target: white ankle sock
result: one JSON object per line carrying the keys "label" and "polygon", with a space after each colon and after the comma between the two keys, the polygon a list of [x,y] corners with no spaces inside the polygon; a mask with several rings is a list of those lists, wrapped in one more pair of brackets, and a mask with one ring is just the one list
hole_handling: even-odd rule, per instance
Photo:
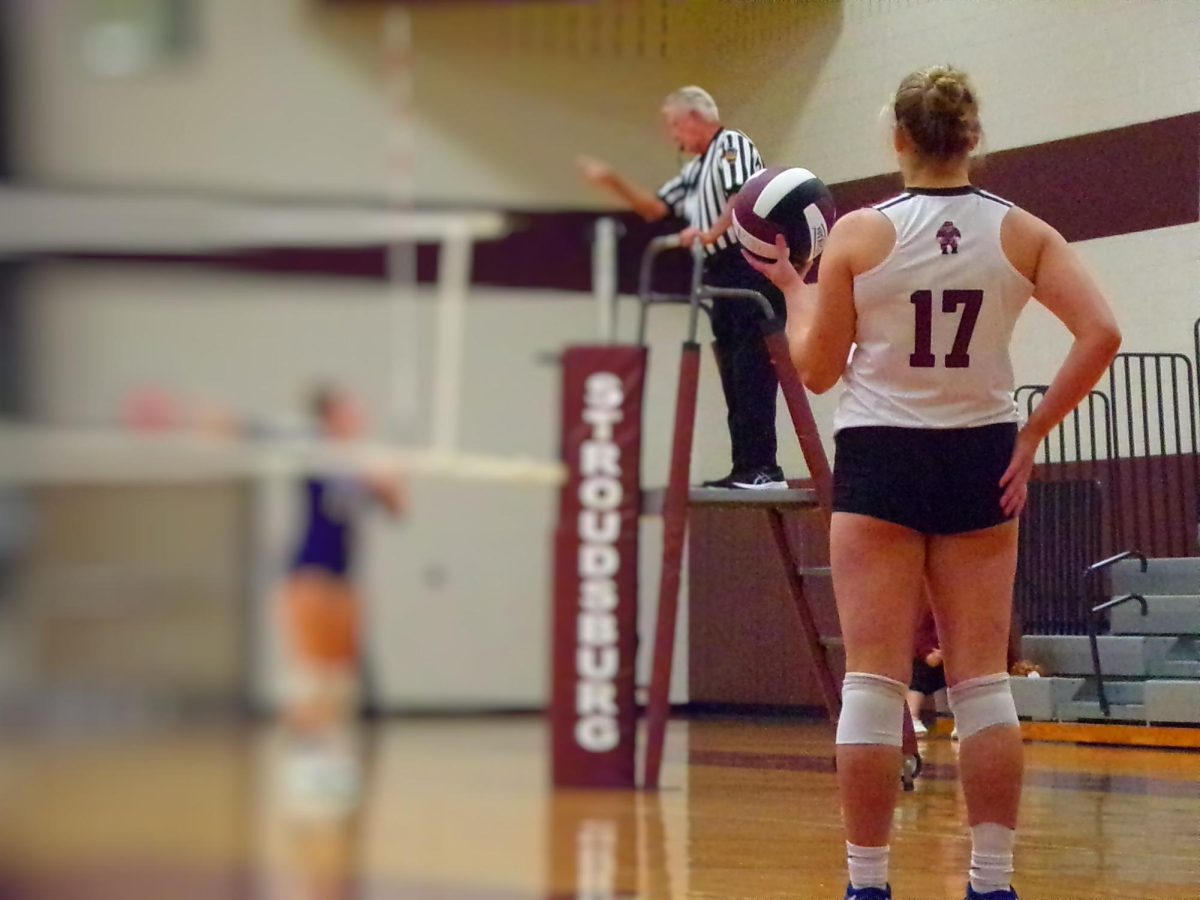
{"label": "white ankle sock", "polygon": [[969,875],[972,888],[979,893],[1009,890],[1014,869],[1013,850],[1015,842],[1015,831],[997,823],[981,823],[971,828],[973,845]]}
{"label": "white ankle sock", "polygon": [[846,842],[850,883],[856,889],[870,887],[885,888],[888,880],[889,846],[875,847],[863,847]]}

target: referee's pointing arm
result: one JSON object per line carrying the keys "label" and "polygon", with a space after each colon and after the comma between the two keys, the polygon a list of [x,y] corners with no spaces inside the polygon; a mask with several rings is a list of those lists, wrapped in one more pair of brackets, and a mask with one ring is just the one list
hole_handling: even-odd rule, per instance
{"label": "referee's pointing arm", "polygon": [[686,247],[698,238],[713,252],[731,247],[735,242],[729,230],[731,222],[730,201],[749,177],[763,167],[758,151],[745,135],[722,127],[715,102],[707,92],[697,87],[684,87],[667,97],[660,109],[670,142],[681,151],[694,156],[677,175],[661,187],[656,194],[630,182],[605,162],[586,156],[578,157],[577,163],[585,179],[613,196],[647,221],[658,221],[672,214],[687,221],[689,226],[680,233],[681,241]]}
{"label": "referee's pointing arm", "polygon": [[649,222],[659,221],[667,217],[671,211],[666,202],[656,195],[624,178],[605,162],[588,156],[579,156],[576,162],[584,178],[590,183],[608,192],[620,200],[627,207]]}

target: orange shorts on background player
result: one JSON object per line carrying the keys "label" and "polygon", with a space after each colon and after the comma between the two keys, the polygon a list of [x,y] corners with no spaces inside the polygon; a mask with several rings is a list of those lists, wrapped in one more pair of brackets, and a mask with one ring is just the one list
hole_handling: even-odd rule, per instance
{"label": "orange shorts on background player", "polygon": [[351,668],[357,665],[360,643],[361,606],[353,589],[345,580],[331,577],[323,573],[302,571],[293,574],[286,586],[282,602],[288,640],[299,664]]}

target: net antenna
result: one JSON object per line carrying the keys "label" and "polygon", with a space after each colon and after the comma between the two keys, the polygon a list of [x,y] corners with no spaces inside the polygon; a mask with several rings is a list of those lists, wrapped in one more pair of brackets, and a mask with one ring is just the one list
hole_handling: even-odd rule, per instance
{"label": "net antenna", "polygon": [[[390,4],[383,13],[382,42],[382,76],[387,114],[385,192],[389,202],[398,212],[412,212],[415,207],[415,146],[412,20],[408,8]],[[390,424],[400,440],[412,441],[417,431],[420,412],[417,333],[419,326],[415,286],[418,281],[416,244],[395,243],[388,246],[386,262],[391,326],[398,352],[392,355]],[[453,374],[447,374],[446,369],[454,363],[443,350],[443,341],[450,344],[454,335],[448,334],[454,323],[445,307],[439,307],[437,348],[439,353],[435,378],[442,391],[457,392],[458,387]],[[456,398],[437,395],[432,425],[432,442],[439,447],[456,443],[456,423],[441,410],[441,404],[449,402],[453,410]],[[462,339],[460,314],[458,338]]]}

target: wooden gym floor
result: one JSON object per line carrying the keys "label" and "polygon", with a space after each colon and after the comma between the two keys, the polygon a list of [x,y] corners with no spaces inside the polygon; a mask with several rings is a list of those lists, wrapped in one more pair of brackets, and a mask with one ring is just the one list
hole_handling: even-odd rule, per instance
{"label": "wooden gym floor", "polygon": [[[366,735],[369,769],[367,797],[355,820],[298,826],[284,814],[277,790],[282,737],[274,728],[207,730],[138,737],[36,738],[8,735],[0,745],[0,899],[79,900],[516,900],[520,898],[789,898],[840,900],[844,886],[842,836],[829,756],[832,736],[828,726],[779,721],[701,721],[672,723],[661,794],[553,792],[547,787],[546,732],[540,719],[392,719]],[[1030,744],[1017,882],[1023,900],[1200,899],[1200,752]],[[955,776],[955,745],[941,738],[927,742],[927,774],[897,808],[892,877],[897,900],[961,899],[969,848]]]}

